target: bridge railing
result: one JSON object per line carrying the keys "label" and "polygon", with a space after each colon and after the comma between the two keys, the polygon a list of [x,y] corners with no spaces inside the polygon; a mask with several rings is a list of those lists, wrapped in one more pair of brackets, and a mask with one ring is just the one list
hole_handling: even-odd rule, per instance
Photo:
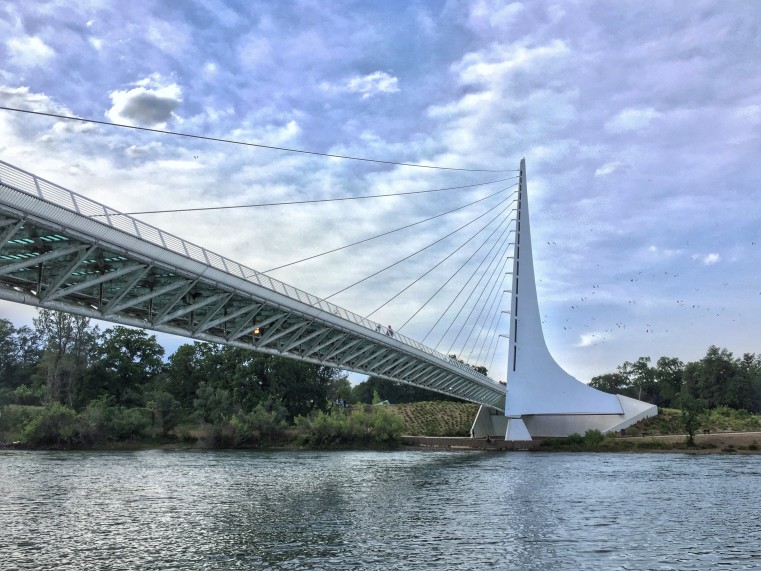
{"label": "bridge railing", "polygon": [[[380,330],[385,331],[385,327],[380,324],[241,264],[130,216],[0,160],[0,183],[38,198],[169,250],[281,294],[374,331]],[[443,360],[460,369],[490,382],[495,382],[472,368],[451,358],[404,335],[394,333],[393,338],[430,355]]]}

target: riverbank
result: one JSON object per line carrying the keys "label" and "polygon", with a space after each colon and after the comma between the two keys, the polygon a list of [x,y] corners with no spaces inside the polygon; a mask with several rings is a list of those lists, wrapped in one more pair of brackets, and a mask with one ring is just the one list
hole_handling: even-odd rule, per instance
{"label": "riverbank", "polygon": [[459,437],[401,436],[401,445],[411,448],[449,450],[520,451],[546,451],[627,452],[656,452],[702,454],[730,454],[734,453],[753,454],[761,454],[761,432],[727,432],[695,435],[695,446],[687,446],[687,436],[678,434],[630,437],[612,436],[605,437],[597,444],[591,445],[560,439],[539,439],[529,442],[506,442],[503,438],[477,439]]}
{"label": "riverbank", "polygon": [[443,401],[432,401],[383,406],[352,407],[299,419],[298,426],[279,423],[265,413],[249,418],[237,418],[216,424],[192,423],[179,424],[166,433],[150,428],[138,431],[126,431],[114,421],[132,410],[118,410],[120,415],[102,415],[94,420],[86,412],[77,413],[59,405],[44,407],[9,405],[0,410],[0,448],[96,450],[120,451],[154,449],[189,450],[195,449],[302,450],[379,450],[400,447],[426,449],[499,451],[524,450],[623,452],[652,451],[697,453],[755,453],[761,451],[761,417],[742,411],[718,409],[704,413],[694,446],[687,446],[679,410],[660,409],[658,416],[643,421],[627,429],[626,434],[604,435],[596,431],[563,439],[550,438],[518,443],[505,442],[503,438],[471,439],[468,434],[478,407],[472,404]]}
{"label": "riverbank", "polygon": [[[507,442],[502,438],[438,437],[405,435],[400,438],[398,448],[406,449],[431,450],[504,452],[517,451],[576,452],[648,452],[702,454],[761,454],[761,432],[729,432],[695,435],[695,446],[686,446],[686,435],[667,435],[627,437],[611,436],[605,438],[595,445],[588,445],[553,439],[538,439],[528,442]],[[309,450],[381,450],[390,448],[364,445],[322,446],[312,446],[290,442],[284,442],[254,445],[210,447],[202,444],[170,440],[127,440],[82,447],[32,446],[22,442],[0,443],[0,449],[33,450],[70,450],[119,451],[160,450],[215,450],[226,449],[288,451]]]}

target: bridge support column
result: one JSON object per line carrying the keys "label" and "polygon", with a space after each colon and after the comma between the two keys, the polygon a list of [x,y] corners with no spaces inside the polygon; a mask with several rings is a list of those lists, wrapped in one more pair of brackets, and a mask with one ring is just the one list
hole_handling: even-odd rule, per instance
{"label": "bridge support column", "polygon": [[471,428],[471,438],[485,438],[489,436],[495,436],[505,434],[508,426],[508,420],[501,411],[487,406],[481,405]]}
{"label": "bridge support column", "polygon": [[505,434],[505,441],[531,441],[532,437],[523,419],[519,417],[507,417],[507,424]]}

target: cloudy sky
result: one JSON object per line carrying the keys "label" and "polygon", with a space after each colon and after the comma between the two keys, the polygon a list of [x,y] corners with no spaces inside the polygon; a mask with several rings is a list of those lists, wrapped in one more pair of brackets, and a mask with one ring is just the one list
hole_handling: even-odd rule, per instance
{"label": "cloudy sky", "polygon": [[[0,105],[260,144],[398,162],[495,171],[514,169],[526,158],[539,300],[548,346],[564,367],[584,381],[641,356],[700,359],[712,343],[739,354],[761,350],[761,5],[755,1],[708,2],[394,1],[375,2],[141,1],[4,2],[0,8]],[[456,341],[454,313],[475,281],[468,278],[493,271],[475,265],[500,236],[496,223],[486,224],[503,209],[511,181],[491,183],[514,174],[427,169],[353,161],[191,139],[0,111],[0,158],[125,212],[317,199],[465,187],[453,190],[376,199],[173,214],[143,214],[139,218],[262,271],[399,228],[484,198],[472,206],[369,242],[271,272],[272,276],[325,298],[485,215],[452,236],[330,300],[365,316],[430,270],[426,276],[372,316],[400,328],[443,284],[448,283],[402,331],[422,340],[441,315],[451,315],[453,326],[444,336],[445,317],[425,343],[460,351],[468,330]],[[508,307],[497,277],[477,304],[496,317],[477,326],[503,333],[508,324],[497,312]],[[495,342],[496,356],[481,356],[494,378],[505,377],[505,340]],[[32,318],[27,308],[2,303],[0,313],[19,324]]]}

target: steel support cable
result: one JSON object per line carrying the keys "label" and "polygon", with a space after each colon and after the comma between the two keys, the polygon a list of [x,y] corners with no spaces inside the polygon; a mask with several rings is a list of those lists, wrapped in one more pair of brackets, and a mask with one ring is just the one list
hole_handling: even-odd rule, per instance
{"label": "steel support cable", "polygon": [[494,339],[498,342],[494,344],[494,349],[492,353],[492,356],[489,367],[487,370],[493,370],[492,368],[495,357],[496,358],[499,335]]}
{"label": "steel support cable", "polygon": [[[491,295],[492,299],[490,305],[487,297],[487,304],[489,304],[489,308],[485,315],[481,328],[477,334],[470,352],[468,355],[468,362],[472,362],[473,354],[482,335],[484,336],[484,340],[477,356],[477,359],[480,359],[483,351],[483,346],[488,338],[488,335],[483,334],[486,333],[492,329],[487,327],[487,323],[499,298],[501,300],[500,292],[504,286],[505,274],[503,273],[501,280],[497,280],[493,294]],[[467,348],[467,340],[463,348]],[[480,319],[480,315],[476,321],[477,323]],[[499,315],[498,311],[495,315]],[[492,316],[492,321],[495,319]]]}
{"label": "steel support cable", "polygon": [[[475,270],[470,276],[457,293],[444,311],[427,333],[421,342],[424,342],[446,315],[465,290],[465,289],[479,272],[484,263],[487,261],[496,247],[502,243],[498,239],[492,246],[479,263]],[[436,348],[441,343],[443,339],[449,331],[466,304],[469,296],[463,303],[438,342]],[[507,231],[500,238],[506,242],[508,235],[514,232],[514,230]]]}
{"label": "steel support cable", "polygon": [[[492,370],[493,363],[496,356],[498,345],[499,340],[502,336],[497,332],[495,327],[495,333],[489,347],[486,358],[488,360],[491,354],[490,364],[488,370]],[[497,325],[499,325],[500,320],[497,320]],[[500,311],[500,319],[502,314]]]}
{"label": "steel support cable", "polygon": [[[491,239],[500,228],[504,222],[503,220],[492,232],[467,259],[436,291],[433,295],[429,297],[423,305],[398,328],[399,332],[426,307],[449,283],[453,279],[460,273],[475,256]],[[506,227],[502,234],[507,233],[507,227]],[[512,220],[506,220],[509,226]]]}
{"label": "steel support cable", "polygon": [[[327,300],[350,289],[355,286],[360,284],[409,259],[435,245],[441,242],[485,216],[492,210],[490,209],[455,230],[405,257],[383,268],[334,293],[322,299]],[[498,206],[509,200],[509,196],[494,206]]]}
{"label": "steel support cable", "polygon": [[[423,344],[428,337],[447,313],[448,313],[452,306],[457,300],[471,281],[476,276],[483,265],[500,242],[496,241],[485,255],[471,275],[452,300],[446,309],[430,329],[421,341]],[[506,243],[508,235],[516,231],[514,229],[505,233],[504,240]],[[451,327],[451,323],[444,334],[445,335]],[[443,335],[437,345],[443,340]]]}
{"label": "steel support cable", "polygon": [[0,105],[0,110],[43,116],[66,120],[135,130],[215,142],[282,151],[286,152],[340,159],[401,166],[439,170],[474,172],[516,172],[517,169],[498,170],[486,169],[470,169],[408,163],[335,154],[282,147],[193,134],[117,123],[99,120],[68,116],[59,114],[15,108]]}
{"label": "steel support cable", "polygon": [[464,343],[463,343],[459,352],[456,358],[461,359],[466,347],[469,342],[472,335],[481,318],[486,304],[491,296],[491,293],[488,295],[484,304],[480,303],[484,294],[488,289],[489,285],[494,277],[499,264],[497,264],[481,290],[478,297],[473,304],[468,315],[461,325],[460,329],[454,339],[452,344],[447,353],[449,354],[459,338],[468,322],[469,323],[474,312],[480,304],[481,309],[476,319],[472,321],[473,324]]}
{"label": "steel support cable", "polygon": [[[506,312],[500,309],[495,314],[489,330],[493,332],[486,353],[484,362],[489,361],[489,367],[487,371],[492,369],[493,363],[496,356],[500,335],[498,331],[502,317]],[[503,291],[499,296],[500,301],[499,304],[501,305],[505,293],[511,293],[504,289],[504,281],[508,275],[513,276],[513,269],[512,271],[503,273],[502,285],[499,289]],[[478,359],[480,360],[489,335],[484,337],[484,342],[479,352]],[[508,257],[506,261],[510,259],[512,257]],[[488,358],[491,354],[491,359]]]}
{"label": "steel support cable", "polygon": [[[498,278],[498,285],[496,284],[492,295],[493,297],[488,310],[484,316],[483,322],[474,342],[468,357],[469,360],[473,358],[473,354],[483,334],[484,339],[478,352],[476,359],[480,360],[482,356],[484,346],[489,337],[488,333],[494,329],[494,322],[501,313],[498,311],[494,312],[494,308],[497,303],[501,301],[504,294],[504,285],[506,274],[503,273],[500,281]],[[487,326],[491,316],[491,324]]]}
{"label": "steel support cable", "polygon": [[[491,338],[488,349],[486,351],[486,356],[484,362],[488,359],[495,338],[498,338],[497,330],[501,316],[503,315],[502,310],[497,310],[487,331],[495,332],[491,336]],[[479,350],[478,359],[480,360],[486,346],[486,342],[490,339],[488,335],[484,337],[484,342]],[[499,297],[499,303],[501,304],[504,297],[504,289]],[[504,279],[503,281],[503,287],[504,285]]]}
{"label": "steel support cable", "polygon": [[[481,274],[467,298],[463,302],[458,312],[455,316],[447,329],[435,347],[437,348],[457,320],[464,309],[473,297],[473,296],[491,267],[496,262],[500,259],[509,246],[509,242],[505,241],[503,253],[501,249],[496,252],[494,256],[489,262],[485,269]],[[456,340],[464,327],[464,322],[455,338]],[[454,341],[447,352],[448,355],[454,345]]]}
{"label": "steel support cable", "polygon": [[[421,275],[366,316],[369,318],[378,311],[384,307],[422,279],[450,258],[474,239],[502,215],[506,212],[510,205],[517,200],[512,200],[505,209],[500,212],[479,230],[449,254]],[[396,330],[400,332],[402,328],[407,322]]]}
{"label": "steel support cable", "polygon": [[463,209],[498,195],[517,185],[517,183],[483,198],[477,200],[462,206],[404,226],[343,246],[291,262],[260,272],[265,274],[323,256],[386,236],[415,226],[444,216]]}
{"label": "steel support cable", "polygon": [[[484,294],[487,290],[498,269],[503,270],[507,259],[504,259],[503,263],[495,265],[480,294],[470,311],[462,326],[460,332],[470,320],[474,312]],[[473,324],[458,356],[458,360],[460,358],[468,344],[473,333],[480,320],[486,304],[481,304],[481,310],[480,310],[477,318],[472,322]],[[492,296],[490,292],[486,299],[487,301]],[[458,334],[455,338],[455,343],[459,336],[459,331]],[[499,278],[495,279],[495,285]]]}
{"label": "steel support cable", "polygon": [[[472,362],[474,352],[482,336],[490,330],[487,327],[487,323],[491,318],[494,305],[499,297],[497,294],[504,281],[504,275],[502,281],[498,278],[493,290],[489,294],[485,302],[481,307],[481,310],[472,327],[462,349],[463,354],[466,352],[471,339],[473,336],[473,343],[467,358],[467,362]],[[480,353],[475,357],[480,359]],[[489,309],[485,311],[483,310],[488,306]],[[484,338],[488,338],[488,335]]]}
{"label": "steel support cable", "polygon": [[382,194],[377,194],[321,199],[250,204],[207,207],[138,211],[119,213],[100,214],[90,215],[90,217],[98,217],[128,215],[137,215],[171,213],[191,212],[247,208],[268,207],[300,205],[378,198],[403,196],[438,192],[470,188],[492,184],[518,178],[518,176],[480,183],[436,189]]}

